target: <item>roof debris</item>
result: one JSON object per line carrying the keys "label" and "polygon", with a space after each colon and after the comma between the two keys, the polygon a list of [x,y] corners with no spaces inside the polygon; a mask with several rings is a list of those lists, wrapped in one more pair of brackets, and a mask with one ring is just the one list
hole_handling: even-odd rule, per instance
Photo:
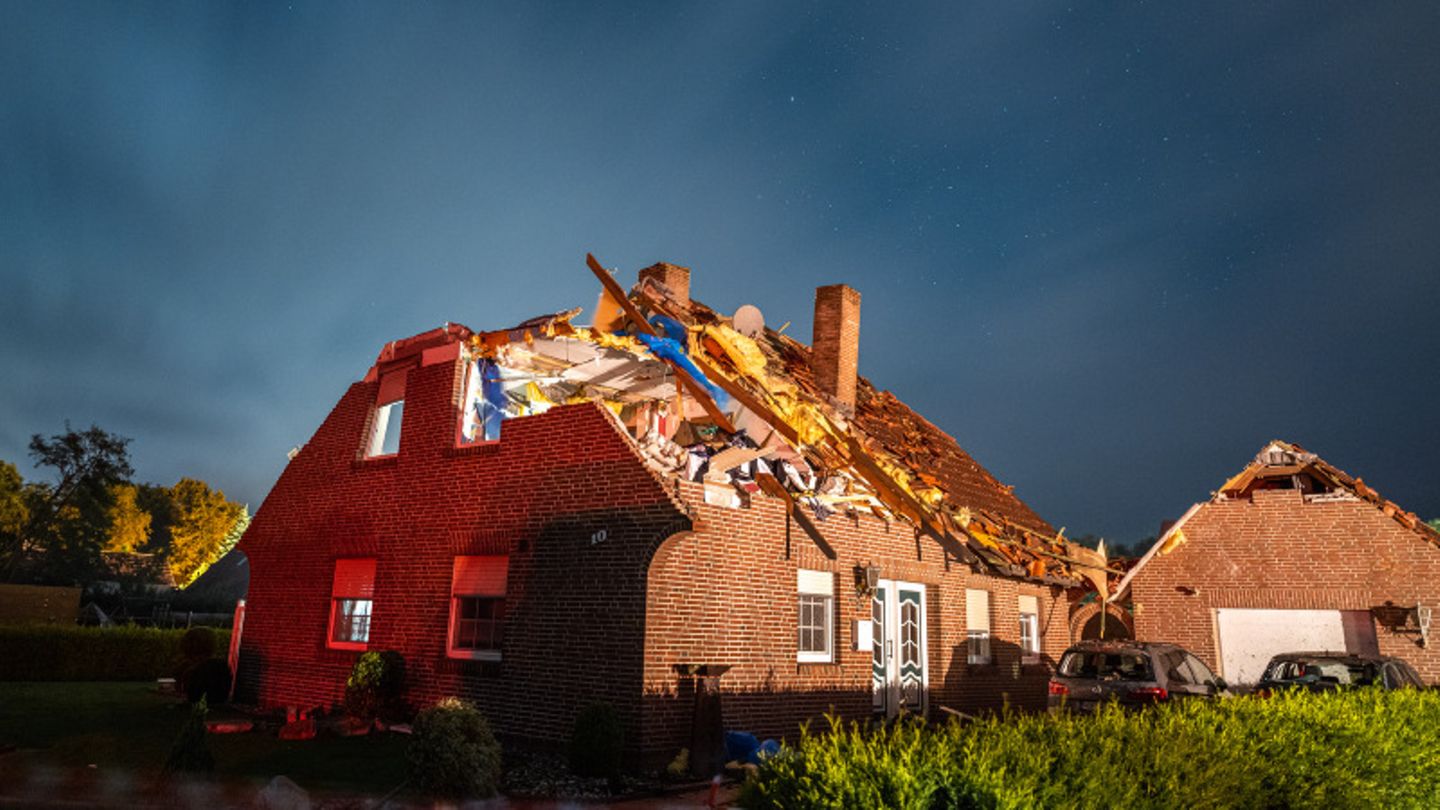
{"label": "roof debris", "polygon": [[1106,596],[1117,574],[1102,552],[1075,544],[1056,531],[974,461],[949,436],[896,399],[859,377],[854,411],[831,400],[814,380],[810,348],[748,316],[740,325],[754,337],[737,330],[732,320],[647,278],[627,294],[608,271],[589,255],[586,261],[603,287],[594,326],[573,325],[579,308],[532,319],[512,329],[468,334],[467,350],[480,373],[470,375],[463,432],[467,441],[497,439],[504,419],[540,413],[556,404],[597,400],[626,426],[645,462],[658,473],[704,484],[707,502],[741,506],[758,491],[785,500],[793,519],[829,557],[835,554],[823,536],[823,523],[834,514],[868,513],[890,522],[904,521],[937,542],[952,558],[999,573],[1070,587],[1089,586]]}
{"label": "roof debris", "polygon": [[1440,546],[1440,534],[1415,515],[1383,497],[1359,478],[1352,477],[1317,456],[1292,443],[1273,439],[1246,468],[1226,482],[1215,494],[1216,499],[1248,498],[1256,489],[1298,489],[1311,501],[1345,500],[1358,499],[1371,503],[1386,515],[1435,544]]}

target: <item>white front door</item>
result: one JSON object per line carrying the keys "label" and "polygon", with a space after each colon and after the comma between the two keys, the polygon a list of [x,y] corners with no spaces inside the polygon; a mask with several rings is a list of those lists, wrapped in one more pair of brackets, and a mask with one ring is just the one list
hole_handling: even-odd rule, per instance
{"label": "white front door", "polygon": [[873,632],[872,669],[873,706],[876,713],[890,718],[903,710],[924,715],[928,708],[928,678],[926,632],[925,585],[880,579],[872,600],[872,626]]}

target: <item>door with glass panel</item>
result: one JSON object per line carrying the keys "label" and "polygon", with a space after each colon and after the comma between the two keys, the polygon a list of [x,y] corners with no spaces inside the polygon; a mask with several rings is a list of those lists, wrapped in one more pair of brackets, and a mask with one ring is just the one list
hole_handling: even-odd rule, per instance
{"label": "door with glass panel", "polygon": [[872,680],[873,708],[877,714],[892,718],[902,710],[923,715],[928,710],[925,585],[881,579],[874,592],[872,602]]}

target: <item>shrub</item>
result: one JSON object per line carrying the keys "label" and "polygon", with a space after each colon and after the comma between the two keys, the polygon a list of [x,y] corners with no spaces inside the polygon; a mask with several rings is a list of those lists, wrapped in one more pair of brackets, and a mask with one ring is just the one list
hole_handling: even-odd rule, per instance
{"label": "shrub", "polygon": [[202,661],[210,658],[214,655],[216,647],[216,634],[211,628],[197,626],[185,630],[180,640],[180,652],[186,661]]}
{"label": "shrub", "polygon": [[346,710],[355,718],[369,722],[380,716],[386,719],[395,719],[404,712],[401,703],[405,673],[404,660],[401,654],[393,650],[364,652],[356,662],[347,680],[345,700]]}
{"label": "shrub", "polygon": [[421,791],[430,795],[457,799],[490,797],[495,794],[501,772],[501,750],[482,714],[472,705],[457,698],[448,698],[420,712],[415,721],[407,755],[411,770],[411,780]]}
{"label": "shrub", "polygon": [[[175,675],[182,662],[181,642],[186,630],[147,628],[133,626],[87,627],[60,625],[34,625],[30,626],[0,626],[0,681],[96,681],[151,680]],[[214,630],[215,650],[228,650],[230,635],[229,630]]]}
{"label": "shrub", "polygon": [[573,772],[580,776],[616,778],[620,773],[624,746],[624,728],[618,713],[610,703],[596,702],[584,707],[577,716],[570,742],[570,765]]}
{"label": "shrub", "polygon": [[206,739],[207,732],[205,722],[208,711],[207,701],[202,697],[192,708],[173,745],[163,769],[166,774],[178,772],[211,772],[215,764]]}
{"label": "shrub", "polygon": [[222,705],[228,701],[232,677],[228,664],[223,660],[211,658],[199,662],[187,670],[182,681],[184,692],[189,703],[197,703],[203,700],[210,705]]}
{"label": "shrub", "polygon": [[1112,708],[1095,716],[1002,715],[930,729],[906,721],[875,730],[834,721],[826,733],[803,733],[797,748],[766,761],[741,798],[749,808],[882,806],[900,808],[961,807],[1297,807],[1302,806],[1423,807],[1440,794],[1440,693],[1410,690],[1391,692],[1367,689],[1333,694],[1298,693],[1274,697],[1182,702],[1134,713]]}

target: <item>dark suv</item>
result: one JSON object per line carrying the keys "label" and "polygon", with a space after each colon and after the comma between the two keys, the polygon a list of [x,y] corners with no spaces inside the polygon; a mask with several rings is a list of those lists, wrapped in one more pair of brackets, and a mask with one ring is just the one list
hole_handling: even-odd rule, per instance
{"label": "dark suv", "polygon": [[1261,680],[1256,687],[1256,694],[1265,696],[1279,689],[1296,688],[1319,692],[1359,686],[1375,686],[1386,689],[1425,688],[1422,679],[1409,664],[1400,659],[1385,656],[1330,652],[1298,652],[1277,655],[1268,663]]}
{"label": "dark suv", "polygon": [[1173,644],[1126,641],[1083,641],[1065,651],[1049,684],[1048,704],[1051,711],[1095,712],[1103,703],[1114,702],[1124,706],[1139,706],[1183,698],[1213,698],[1227,690],[1225,682],[1213,674],[1203,662],[1182,648]]}

